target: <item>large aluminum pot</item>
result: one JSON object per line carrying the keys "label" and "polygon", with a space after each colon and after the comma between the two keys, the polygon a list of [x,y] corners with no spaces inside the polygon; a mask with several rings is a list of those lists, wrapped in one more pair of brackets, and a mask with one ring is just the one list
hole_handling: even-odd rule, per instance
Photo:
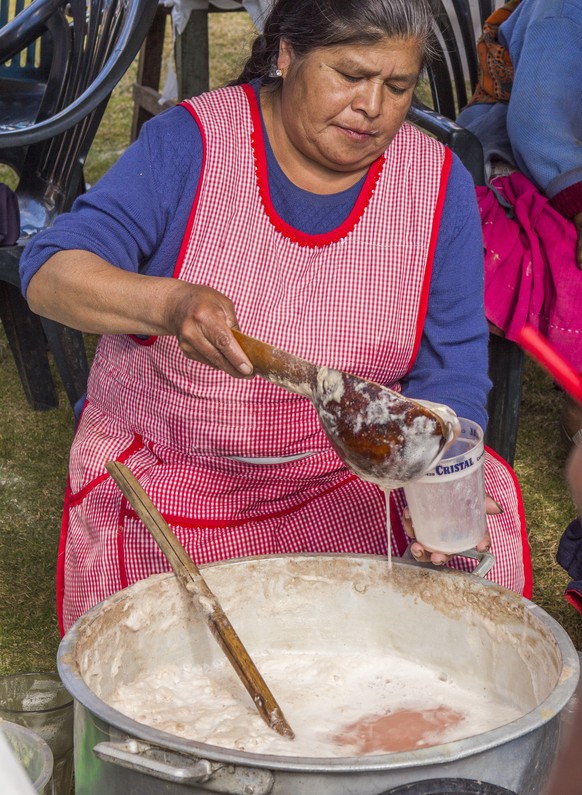
{"label": "large aluminum pot", "polygon": [[[222,604],[251,656],[265,650],[304,649],[325,654],[357,649],[363,656],[386,649],[445,671],[461,685],[488,689],[492,696],[517,704],[524,715],[510,724],[456,742],[411,751],[371,756],[329,759],[273,756],[225,749],[167,734],[128,718],[105,703],[116,685],[136,680],[165,663],[209,664],[223,654],[172,574],[156,575],[117,593],[85,614],[65,636],[58,651],[58,671],[75,700],[75,763],[76,795],[123,795],[229,793],[240,795],[378,795],[403,784],[433,778],[478,779],[523,795],[540,795],[555,756],[560,731],[560,714],[574,692],[579,677],[579,658],[565,630],[539,607],[502,588],[468,574],[424,568],[396,561],[391,573],[384,557],[310,555],[242,559],[203,567],[204,576]],[[249,697],[241,686],[241,698]]]}

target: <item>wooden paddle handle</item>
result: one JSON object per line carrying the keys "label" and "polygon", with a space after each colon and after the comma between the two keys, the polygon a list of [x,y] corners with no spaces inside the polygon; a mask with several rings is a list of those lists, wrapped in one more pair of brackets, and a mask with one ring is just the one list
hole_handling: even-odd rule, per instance
{"label": "wooden paddle handle", "polygon": [[107,470],[165,555],[179,580],[189,594],[193,596],[205,621],[251,697],[258,711],[268,725],[280,734],[293,739],[294,734],[272,694],[216,598],[204,579],[200,571],[129,468],[125,465],[115,461],[109,461],[106,465]]}
{"label": "wooden paddle handle", "polygon": [[290,353],[243,333],[236,329],[231,329],[233,335],[257,372],[267,380],[285,388],[292,392],[309,396],[310,388],[315,381],[319,368],[315,365]]}

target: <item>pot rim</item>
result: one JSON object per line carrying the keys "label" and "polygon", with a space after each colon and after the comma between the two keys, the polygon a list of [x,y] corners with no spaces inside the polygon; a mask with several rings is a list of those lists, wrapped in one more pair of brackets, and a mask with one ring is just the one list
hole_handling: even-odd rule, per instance
{"label": "pot rim", "polygon": [[[557,644],[562,660],[562,668],[557,686],[535,709],[515,720],[494,729],[459,740],[410,751],[355,757],[304,757],[261,754],[220,747],[177,736],[136,721],[110,706],[95,694],[85,683],[76,665],[74,651],[79,636],[85,625],[95,619],[103,605],[125,600],[133,585],[112,595],[83,614],[61,640],[57,655],[57,668],[63,682],[75,700],[106,723],[138,740],[192,757],[223,763],[263,769],[315,773],[368,772],[438,764],[453,761],[484,752],[530,733],[557,717],[575,692],[580,674],[580,658],[570,637],[562,626],[542,608],[529,600],[490,581],[478,578],[466,572],[427,568],[430,576],[452,576],[479,580],[482,586],[511,595],[538,619],[549,631]],[[358,560],[385,560],[384,556],[322,553],[305,553],[288,555],[268,555],[239,558],[201,565],[200,569],[221,566],[243,565],[247,562],[267,559],[340,558]],[[176,578],[172,571],[139,581],[135,585],[151,580],[153,585],[161,580]],[[392,565],[419,567],[414,561],[394,560]]]}

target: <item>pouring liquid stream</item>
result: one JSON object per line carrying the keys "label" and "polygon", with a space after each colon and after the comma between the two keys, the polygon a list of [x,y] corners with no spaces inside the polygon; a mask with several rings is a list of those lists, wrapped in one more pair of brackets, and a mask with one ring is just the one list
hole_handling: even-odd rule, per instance
{"label": "pouring liquid stream", "polygon": [[388,486],[382,489],[385,495],[386,515],[386,523],[387,545],[388,572],[392,572],[392,559],[391,536],[391,528],[390,505],[390,498],[391,490]]}

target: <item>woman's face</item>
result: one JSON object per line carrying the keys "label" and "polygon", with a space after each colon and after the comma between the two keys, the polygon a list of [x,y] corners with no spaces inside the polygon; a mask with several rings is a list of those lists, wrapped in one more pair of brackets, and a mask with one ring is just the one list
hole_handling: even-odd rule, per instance
{"label": "woman's face", "polygon": [[301,57],[296,56],[286,41],[281,42],[278,63],[283,75],[280,102],[282,133],[287,145],[315,164],[336,172],[350,173],[366,169],[390,144],[405,119],[411,103],[421,67],[421,52],[416,39],[385,39],[371,44],[346,44],[316,49]]}

